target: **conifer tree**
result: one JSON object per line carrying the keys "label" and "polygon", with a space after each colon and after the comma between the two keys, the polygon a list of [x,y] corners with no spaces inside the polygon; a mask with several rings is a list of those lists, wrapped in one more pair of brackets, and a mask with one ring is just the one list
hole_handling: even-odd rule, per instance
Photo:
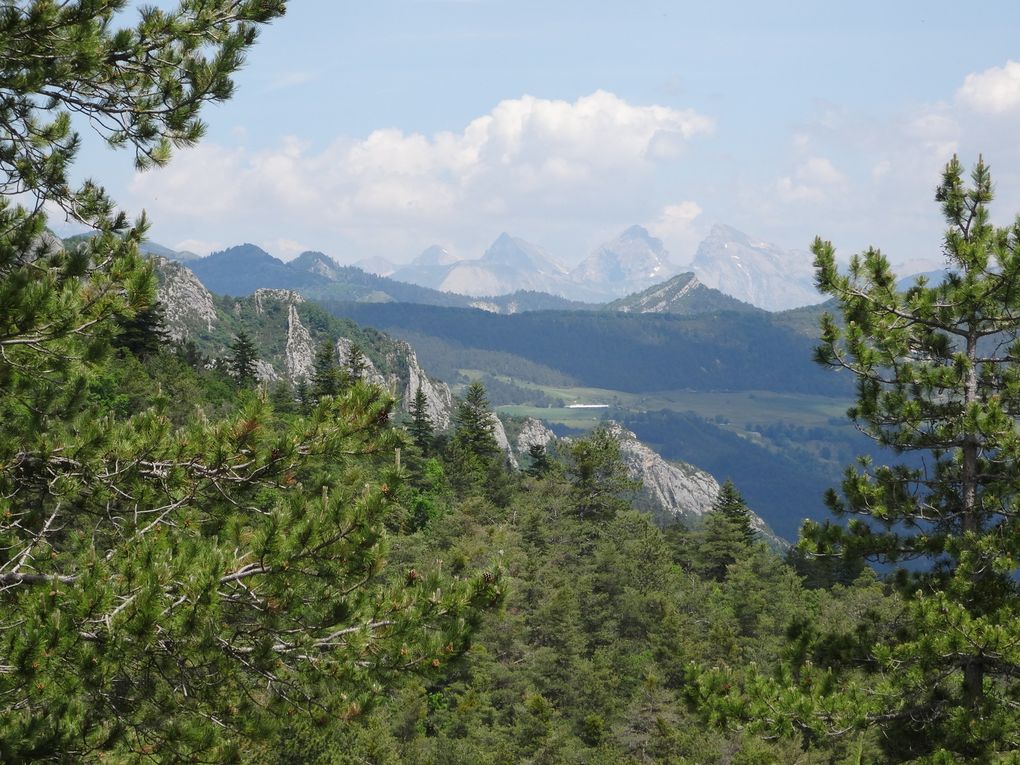
{"label": "conifer tree", "polygon": [[727,480],[722,486],[714,503],[704,520],[705,526],[698,540],[699,573],[704,577],[719,581],[725,578],[728,566],[735,562],[748,553],[754,540],[754,532],[751,522],[751,514],[739,492],[731,481]]}
{"label": "conifer tree", "polygon": [[239,331],[230,347],[230,355],[229,366],[230,372],[239,387],[253,387],[257,382],[257,368],[258,354],[253,341],[245,331]]}
{"label": "conifer tree", "polygon": [[[782,677],[753,676],[746,687],[752,691],[743,709],[767,729],[799,730],[807,737],[825,738],[880,727],[886,762],[1012,762],[1020,746],[1020,717],[1015,712],[1020,686],[1020,388],[1020,220],[1005,229],[994,226],[988,217],[993,188],[988,167],[979,159],[968,183],[956,157],[945,168],[936,196],[947,224],[942,250],[949,267],[941,283],[923,279],[901,292],[885,255],[873,248],[851,259],[848,274],[837,270],[833,245],[817,238],[813,246],[819,287],[838,301],[844,323],[824,317],[818,360],[856,375],[859,395],[849,414],[862,431],[907,460],[897,465],[874,464],[869,458],[847,470],[840,496],[830,491],[828,505],[846,524],[807,524],[801,546],[810,554],[873,560],[900,569],[895,581],[902,596],[902,610],[893,624],[862,622],[852,639],[801,629],[797,638],[798,664]],[[718,676],[701,686],[702,698],[724,697],[730,715],[738,708]]]}
{"label": "conifer tree", "polygon": [[318,399],[327,396],[333,396],[338,394],[340,390],[340,373],[336,358],[335,346],[332,340],[327,338],[323,340],[318,344],[313,360],[312,394]]}
{"label": "conifer tree", "polygon": [[431,449],[434,433],[434,426],[428,411],[428,401],[419,382],[409,410],[412,419],[409,427],[409,431],[415,443],[424,455],[428,455]]}
{"label": "conifer tree", "polygon": [[367,362],[363,351],[359,344],[352,342],[349,347],[347,362],[347,374],[350,380],[356,381],[361,379],[367,367]]}
{"label": "conifer tree", "polygon": [[530,463],[526,470],[529,475],[536,478],[540,478],[547,474],[551,468],[552,464],[545,445],[536,443],[529,446],[529,455]]}
{"label": "conifer tree", "polygon": [[569,448],[570,459],[567,472],[571,485],[571,501],[575,512],[582,519],[601,521],[608,520],[628,506],[622,495],[633,490],[638,484],[628,479],[626,467],[621,458],[619,441],[616,435],[603,425],[596,428],[587,436],[573,442]]}
{"label": "conifer tree", "polygon": [[490,407],[485,389],[481,382],[473,381],[456,407],[453,417],[455,427],[453,439],[456,445],[479,460],[490,461],[499,455],[500,450],[494,434],[493,414]]}
{"label": "conifer tree", "polygon": [[[242,760],[246,739],[263,737],[302,712],[328,722],[357,716],[396,674],[439,666],[464,649],[482,608],[499,600],[498,573],[456,580],[413,571],[387,586],[378,580],[386,549],[385,521],[397,482],[387,458],[398,439],[385,426],[393,403],[382,391],[359,385],[300,419],[280,421],[262,398],[243,393],[225,419],[175,425],[167,399],[153,385],[151,406],[123,417],[104,399],[98,379],[119,369],[102,365],[122,324],[154,304],[153,278],[138,253],[146,222],[130,225],[97,184],[70,185],[69,169],[79,144],[68,113],[79,113],[112,145],[132,148],[139,168],[165,163],[173,146],[191,145],[201,134],[200,105],[230,97],[232,75],[255,38],[256,26],[284,13],[282,0],[184,0],[177,8],[144,7],[135,27],[117,28],[126,0],[96,3],[18,0],[0,5],[0,424],[0,762],[222,762]],[[46,231],[43,204],[56,205],[98,233],[69,253]]]}
{"label": "conifer tree", "polygon": [[165,306],[157,300],[147,306],[136,311],[133,316],[122,316],[117,319],[119,331],[114,340],[114,345],[140,358],[147,358],[160,352],[165,346],[169,337],[165,327]]}

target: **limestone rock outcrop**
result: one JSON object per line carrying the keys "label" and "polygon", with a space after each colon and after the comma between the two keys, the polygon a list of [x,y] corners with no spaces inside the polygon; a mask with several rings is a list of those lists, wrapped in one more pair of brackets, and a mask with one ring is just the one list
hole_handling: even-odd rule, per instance
{"label": "limestone rock outcrop", "polygon": [[197,330],[211,331],[217,319],[216,311],[212,295],[189,269],[180,264],[158,256],[154,259],[158,285],[158,296],[165,309],[165,325],[170,338],[175,341],[182,341]]}

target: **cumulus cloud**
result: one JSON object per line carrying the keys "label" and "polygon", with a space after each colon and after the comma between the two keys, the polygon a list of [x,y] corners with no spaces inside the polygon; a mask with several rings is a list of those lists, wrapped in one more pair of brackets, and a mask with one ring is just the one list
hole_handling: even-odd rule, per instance
{"label": "cumulus cloud", "polygon": [[1020,62],[1009,60],[1003,67],[992,67],[982,72],[969,74],[956,94],[957,100],[964,105],[979,112],[991,114],[1000,114],[1012,111],[1020,107]]}
{"label": "cumulus cloud", "polygon": [[192,219],[197,225],[215,218],[220,224],[243,217],[264,227],[275,222],[275,233],[262,234],[267,239],[308,231],[333,231],[338,238],[368,244],[380,255],[389,246],[425,245],[460,223],[492,220],[497,227],[551,215],[589,217],[595,221],[611,212],[626,216],[639,198],[635,192],[657,169],[678,159],[691,139],[712,132],[713,120],[693,110],[631,104],[611,93],[600,90],[571,102],[526,96],[500,102],[490,112],[469,122],[462,130],[426,135],[393,129],[376,130],[362,139],[342,137],[319,149],[293,137],[276,146],[256,151],[206,143],[179,155],[167,169],[136,175],[130,188],[136,203],[156,210],[157,218]]}

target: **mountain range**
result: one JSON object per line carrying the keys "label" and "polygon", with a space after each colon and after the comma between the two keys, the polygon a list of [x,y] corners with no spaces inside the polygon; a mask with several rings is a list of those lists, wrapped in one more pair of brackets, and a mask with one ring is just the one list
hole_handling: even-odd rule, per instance
{"label": "mountain range", "polygon": [[[439,245],[430,246],[407,265],[397,266],[381,258],[366,258],[354,266],[342,266],[323,252],[307,251],[288,263],[276,258],[253,244],[243,244],[200,258],[191,253],[176,253],[152,242],[144,246],[149,253],[188,263],[214,292],[241,296],[266,286],[298,290],[312,298],[366,302],[409,302],[456,307],[473,306],[500,313],[548,309],[581,309],[620,300],[660,285],[675,276],[696,275],[698,284],[690,283],[689,289],[700,291],[710,288],[751,306],[774,311],[820,302],[820,297],[814,288],[810,254],[783,250],[771,244],[756,241],[732,227],[717,225],[700,245],[692,265],[685,271],[672,261],[662,242],[641,226],[631,226],[614,239],[599,246],[570,270],[539,246],[504,232],[478,258],[460,258]],[[644,310],[616,302],[612,310]],[[715,306],[743,310],[736,301]]]}
{"label": "mountain range", "polygon": [[694,271],[702,283],[749,304],[771,311],[778,311],[821,302],[822,297],[815,288],[812,256],[806,252],[784,250],[772,244],[753,240],[745,234],[731,227],[717,224],[711,230],[709,235],[699,246],[692,264]]}
{"label": "mountain range", "polygon": [[[223,297],[212,294],[193,272],[183,264],[158,256],[155,261],[159,298],[165,309],[165,327],[174,341],[191,341],[195,350],[209,358],[223,358],[235,334],[243,329],[256,345],[259,354],[258,377],[271,386],[285,381],[293,385],[312,377],[315,351],[326,337],[334,343],[336,356],[342,365],[349,356],[353,342],[364,352],[365,378],[395,393],[405,414],[417,391],[424,393],[429,418],[441,430],[450,427],[455,403],[449,385],[425,373],[411,344],[327,313],[292,290],[259,288],[246,297]],[[664,526],[679,520],[696,525],[713,504],[720,485],[712,475],[690,464],[678,461],[668,462],[620,425],[609,423],[620,443],[621,455],[630,477],[642,484],[633,500]],[[513,466],[526,459],[531,444],[554,447],[558,439],[553,432],[536,418],[501,418],[493,415],[494,436]],[[781,543],[763,519],[754,515],[755,528],[772,543]],[[323,263],[311,253],[301,262],[317,272]]]}

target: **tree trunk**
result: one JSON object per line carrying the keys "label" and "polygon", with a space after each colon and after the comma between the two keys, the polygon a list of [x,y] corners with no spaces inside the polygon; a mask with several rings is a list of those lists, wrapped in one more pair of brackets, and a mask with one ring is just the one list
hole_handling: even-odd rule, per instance
{"label": "tree trunk", "polygon": [[[980,529],[977,502],[977,468],[979,441],[977,434],[969,432],[965,436],[963,447],[962,482],[963,528],[964,533],[977,534]],[[977,706],[983,698],[984,662],[978,657],[971,657],[964,665],[964,676],[963,687],[965,702],[972,707]],[[977,402],[978,393],[977,346],[977,327],[972,323],[967,338],[967,353],[969,364],[965,393],[965,416],[971,405]],[[973,572],[972,577],[972,587],[976,593],[980,586],[978,572]]]}

